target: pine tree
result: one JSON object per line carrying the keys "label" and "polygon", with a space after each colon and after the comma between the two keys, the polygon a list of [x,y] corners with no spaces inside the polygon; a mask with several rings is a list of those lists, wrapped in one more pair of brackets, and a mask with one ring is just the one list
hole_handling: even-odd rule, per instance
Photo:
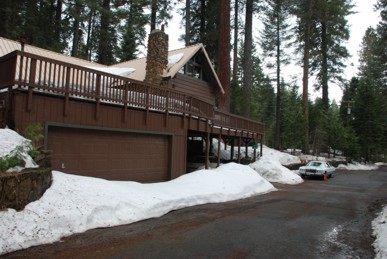
{"label": "pine tree", "polygon": [[24,0],[4,0],[1,2],[0,13],[0,36],[3,37],[18,40],[22,33],[22,25],[23,21],[22,12],[24,12],[25,7]]}
{"label": "pine tree", "polygon": [[386,86],[382,84],[384,72],[382,69],[381,60],[379,54],[379,41],[377,33],[373,28],[368,28],[362,41],[362,48],[360,52],[360,78],[354,99],[353,110],[354,117],[353,126],[359,138],[359,142],[361,147],[361,153],[366,161],[376,161],[380,155],[386,153],[386,130],[387,124],[384,115],[385,107],[383,90]]}
{"label": "pine tree", "polygon": [[343,60],[349,57],[348,51],[344,45],[349,38],[349,30],[346,16],[351,15],[353,6],[350,0],[333,0],[329,1],[321,0],[317,0],[316,5],[318,12],[315,12],[316,16],[316,33],[315,31],[317,45],[315,51],[312,52],[312,72],[317,73],[318,83],[315,89],[322,89],[322,100],[325,108],[328,109],[329,105],[328,92],[328,82],[344,82],[342,77],[344,65]]}
{"label": "pine tree", "polygon": [[276,121],[275,148],[280,149],[280,139],[281,131],[280,133],[281,117],[281,70],[283,65],[289,64],[289,57],[285,52],[285,48],[289,46],[290,34],[288,22],[289,12],[288,13],[289,7],[286,1],[280,0],[267,0],[267,5],[265,9],[265,14],[263,22],[264,26],[264,29],[261,36],[261,45],[264,57],[268,67],[275,70],[276,78],[275,77],[277,88],[276,111]]}
{"label": "pine tree", "polygon": [[303,109],[303,122],[304,142],[303,153],[309,153],[309,133],[310,129],[309,114],[309,83],[310,61],[310,57],[311,51],[314,47],[313,40],[313,29],[314,25],[313,20],[315,16],[315,0],[297,0],[294,5],[292,9],[292,13],[296,15],[297,19],[297,23],[295,28],[296,42],[297,44],[296,53],[301,53],[302,57],[301,62],[303,69],[302,87]]}
{"label": "pine tree", "polygon": [[283,120],[281,120],[281,142],[284,147],[294,150],[302,147],[302,138],[303,132],[299,130],[302,126],[302,120],[298,119],[302,116],[302,97],[298,93],[298,87],[294,86],[289,88],[282,82],[282,96],[283,102],[281,102],[281,112],[283,115]]}
{"label": "pine tree", "polygon": [[146,37],[145,25],[147,24],[147,17],[143,11],[147,3],[143,0],[130,0],[124,10],[122,10],[120,15],[124,18],[125,25],[121,26],[120,29],[122,36],[121,47],[118,56],[121,62],[128,60],[135,59],[139,53],[139,47],[145,45],[144,41]]}
{"label": "pine tree", "polygon": [[151,32],[159,26],[166,24],[168,20],[172,18],[171,14],[172,4],[173,1],[169,0],[151,0],[150,3],[151,14],[150,17],[150,32]]}
{"label": "pine tree", "polygon": [[251,75],[252,67],[252,47],[253,41],[252,37],[253,23],[253,0],[246,0],[245,29],[244,47],[243,64],[243,72],[244,70],[243,79],[243,95],[245,103],[244,106],[244,110],[243,115],[246,117],[250,117],[251,113],[251,93],[252,85],[251,87],[252,81]]}

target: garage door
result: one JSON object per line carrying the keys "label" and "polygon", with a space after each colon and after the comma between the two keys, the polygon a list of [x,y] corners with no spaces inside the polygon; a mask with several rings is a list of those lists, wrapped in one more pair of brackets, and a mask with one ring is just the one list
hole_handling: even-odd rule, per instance
{"label": "garage door", "polygon": [[170,137],[165,135],[157,135],[97,130],[56,127],[50,126],[48,130],[48,149],[52,151],[52,165],[53,169],[69,173],[80,175],[98,177],[111,180],[129,180],[143,182],[155,182],[169,180],[170,157],[169,146]]}

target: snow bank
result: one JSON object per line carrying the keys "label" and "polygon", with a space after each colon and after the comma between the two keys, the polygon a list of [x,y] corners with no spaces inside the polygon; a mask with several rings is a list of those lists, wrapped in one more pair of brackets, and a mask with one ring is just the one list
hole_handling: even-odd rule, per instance
{"label": "snow bank", "polygon": [[263,149],[262,154],[263,152],[263,157],[268,160],[272,160],[279,161],[280,164],[283,165],[297,164],[301,163],[301,161],[299,157],[295,156],[285,153],[279,151],[274,149],[268,148],[267,146],[263,145]]}
{"label": "snow bank", "polygon": [[375,259],[386,259],[387,257],[387,206],[385,206],[382,210],[377,218],[373,220],[372,224],[373,232],[373,233],[376,238],[373,244],[375,251],[376,255]]}
{"label": "snow bank", "polygon": [[[18,133],[12,130],[8,129],[0,129],[0,157],[3,158],[7,156],[14,156],[19,154],[21,158],[26,162],[25,168],[34,168],[38,167],[31,157],[27,153],[32,149],[32,145],[30,140],[26,139],[18,134]],[[24,168],[13,168],[8,171],[19,171]]]}
{"label": "snow bank", "polygon": [[161,216],[173,210],[201,204],[231,201],[269,192],[274,191],[274,187],[249,167],[233,163],[229,163],[213,170],[202,170],[187,174],[168,182],[148,184],[142,184],[135,182],[121,182],[111,181],[95,178],[71,175],[56,171],[53,172],[53,183],[40,200],[27,205],[23,211],[17,212],[12,209],[0,213],[0,254],[2,254],[32,246],[58,241],[62,237],[100,227],[107,227],[131,223],[150,218]]}
{"label": "snow bank", "polygon": [[251,164],[250,163],[250,167],[260,174],[263,177],[270,182],[274,182],[286,184],[299,184],[303,182],[302,178],[298,175],[287,168],[281,165],[279,159],[273,159],[273,157],[264,155],[257,161]]}
{"label": "snow bank", "polygon": [[377,170],[379,168],[378,165],[372,164],[361,164],[356,162],[354,163],[348,163],[348,165],[340,164],[337,167],[337,169],[348,170]]}

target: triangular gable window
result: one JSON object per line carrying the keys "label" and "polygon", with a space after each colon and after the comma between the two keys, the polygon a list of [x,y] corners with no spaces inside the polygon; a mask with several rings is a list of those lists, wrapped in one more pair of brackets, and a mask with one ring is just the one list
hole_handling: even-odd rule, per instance
{"label": "triangular gable window", "polygon": [[203,70],[201,65],[199,62],[200,58],[199,60],[198,55],[196,55],[184,65],[179,72],[180,73],[189,76],[193,78],[199,79],[204,81],[208,81],[207,78],[203,72]]}

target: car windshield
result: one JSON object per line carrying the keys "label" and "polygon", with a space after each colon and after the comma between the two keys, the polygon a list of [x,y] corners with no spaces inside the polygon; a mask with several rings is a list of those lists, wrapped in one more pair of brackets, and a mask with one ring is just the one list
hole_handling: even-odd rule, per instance
{"label": "car windshield", "polygon": [[319,166],[322,164],[319,162],[310,162],[306,165],[311,166]]}

